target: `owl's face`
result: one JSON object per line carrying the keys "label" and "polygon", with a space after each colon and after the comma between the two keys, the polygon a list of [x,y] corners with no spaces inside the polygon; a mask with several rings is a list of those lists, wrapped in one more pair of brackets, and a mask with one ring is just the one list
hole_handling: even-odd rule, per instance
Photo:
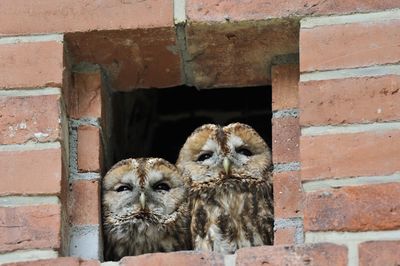
{"label": "owl's face", "polygon": [[247,125],[239,123],[234,123],[224,127],[211,124],[204,125],[193,132],[184,145],[181,150],[177,162],[177,166],[190,176],[193,181],[206,181],[218,178],[225,178],[230,176],[241,177],[263,178],[265,172],[271,165],[271,156],[269,147],[254,129]]}
{"label": "owl's face", "polygon": [[143,158],[139,159],[130,159],[124,160],[116,164],[105,176],[103,182],[103,206],[105,217],[105,223],[118,224],[133,223],[160,224],[171,218],[171,217],[186,198],[186,190],[187,184],[175,166],[163,159],[157,158]]}

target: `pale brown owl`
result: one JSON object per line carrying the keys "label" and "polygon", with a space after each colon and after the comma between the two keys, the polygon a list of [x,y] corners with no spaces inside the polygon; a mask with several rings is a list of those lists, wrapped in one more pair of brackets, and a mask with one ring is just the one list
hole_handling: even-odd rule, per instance
{"label": "pale brown owl", "polygon": [[102,187],[103,227],[105,238],[105,260],[118,260],[124,256],[130,256],[154,252],[164,252],[191,249],[190,228],[190,217],[188,209],[188,180],[183,177],[175,166],[163,159],[157,158],[141,158],[139,159],[127,159],[119,162],[110,169],[104,178]]}
{"label": "pale brown owl", "polygon": [[269,147],[254,129],[247,125],[239,123],[234,123],[224,127],[211,124],[204,125],[194,131],[181,149],[177,162],[177,166],[192,179],[190,193],[191,223],[192,243],[195,250],[214,251],[224,253],[234,253],[238,248],[263,245],[271,245],[273,241],[273,205],[271,165],[271,156]]}

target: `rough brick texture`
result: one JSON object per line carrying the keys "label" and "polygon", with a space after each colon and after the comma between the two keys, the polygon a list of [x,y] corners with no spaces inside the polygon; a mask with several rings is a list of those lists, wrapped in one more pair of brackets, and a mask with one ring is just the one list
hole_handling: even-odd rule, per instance
{"label": "rough brick texture", "polygon": [[71,216],[72,214],[71,222],[76,225],[95,224],[100,224],[100,186],[99,181],[89,180],[77,180],[72,183],[71,188],[72,189],[71,193]]}
{"label": "rough brick texture", "polygon": [[273,163],[285,163],[299,161],[299,140],[300,134],[299,117],[284,117],[280,118],[272,118],[272,135]]}
{"label": "rough brick texture", "polygon": [[294,171],[288,172],[274,173],[273,183],[274,187],[274,213],[275,217],[281,219],[281,218],[300,217],[302,216],[303,202],[303,194],[301,186],[300,172]]}
{"label": "rough brick texture", "polygon": [[391,131],[382,131],[347,134],[326,135],[316,136],[302,136],[300,140],[300,148],[302,168],[302,179],[307,180],[322,179],[334,177],[366,176],[387,175],[400,171],[400,155],[399,151],[400,143],[400,131],[395,130]]}
{"label": "rough brick texture", "polygon": [[251,248],[244,248],[237,251],[236,265],[244,266],[267,265],[321,265],[332,266],[347,265],[347,247],[330,244],[317,244],[315,245],[289,247],[283,246],[267,246]]}
{"label": "rough brick texture", "polygon": [[399,30],[400,24],[400,20],[394,20],[390,21],[333,25],[301,30],[300,41],[300,68],[302,72],[348,68],[353,68],[381,64],[396,63],[400,61],[400,49],[398,49],[400,42],[400,34]]}
{"label": "rough brick texture", "polygon": [[115,29],[148,28],[173,25],[173,0],[128,1],[110,0],[105,2],[99,1],[64,0],[60,1],[44,0],[40,1],[32,0],[6,0],[2,2],[2,7],[0,13],[0,32],[4,35],[18,35],[23,34],[46,33],[81,31]]}
{"label": "rough brick texture", "polygon": [[20,262],[5,264],[7,266],[51,266],[55,265],[60,266],[100,266],[100,262],[99,261],[91,260],[87,261],[72,257],[60,257],[62,258],[43,260],[30,261],[24,262]]}
{"label": "rough brick texture", "polygon": [[254,20],[262,20],[266,18],[277,18],[286,17],[331,14],[352,13],[356,10],[361,13],[371,11],[395,8],[399,7],[398,1],[394,0],[386,1],[364,0],[355,0],[351,1],[345,0],[330,0],[317,2],[311,0],[289,1],[275,1],[272,3],[267,1],[253,0],[246,1],[245,4],[239,5],[236,2],[228,0],[186,0],[187,10],[187,15],[190,20],[207,22],[214,21],[224,22],[228,19],[231,21]]}
{"label": "rough brick texture", "polygon": [[1,173],[0,196],[4,195],[27,194],[58,194],[60,191],[60,187],[62,171],[61,148],[55,148],[53,149],[49,149],[26,151],[0,151],[0,169],[2,169]]}
{"label": "rough brick texture", "polygon": [[350,187],[345,187],[333,190],[328,190],[306,193],[305,199],[304,218],[305,231],[358,231],[398,229],[400,226],[400,197],[398,196],[400,192],[400,183],[385,184],[369,185]]}
{"label": "rough brick texture", "polygon": [[0,144],[20,144],[28,141],[41,142],[48,142],[57,140],[60,136],[60,131],[59,114],[60,110],[59,95],[46,95],[44,96],[20,97],[12,97],[0,96]]}
{"label": "rough brick texture", "polygon": [[399,254],[400,246],[400,241],[370,241],[372,242],[361,243],[359,246],[359,266],[368,266],[389,265],[400,265],[400,252]]}
{"label": "rough brick texture", "polygon": [[274,245],[293,245],[294,243],[296,231],[296,228],[294,227],[291,227],[287,228],[281,228],[277,229],[274,233]]}
{"label": "rough brick texture", "polygon": [[73,73],[73,88],[66,89],[69,113],[70,117],[77,119],[87,117],[101,117],[101,88],[102,84],[100,70],[95,72],[83,73]]}
{"label": "rough brick texture", "polygon": [[0,207],[0,253],[12,251],[19,249],[41,249],[52,248],[56,249],[60,247],[60,205],[41,205],[39,206],[4,207]]}
{"label": "rough brick texture", "polygon": [[[51,42],[20,43],[0,45],[0,88],[28,88],[46,86],[61,86],[62,82],[63,68],[63,43]],[[14,18],[9,20],[9,22],[15,25],[17,20]],[[2,3],[1,13],[3,13],[6,4]],[[4,16],[0,15],[1,19],[0,25],[4,25],[3,22]]]}
{"label": "rough brick texture", "polygon": [[331,125],[353,123],[364,123],[380,121],[400,120],[400,105],[396,103],[400,102],[400,76],[390,75],[379,77],[367,77],[317,81],[312,81],[300,83],[300,105],[301,111],[300,122],[302,126],[319,125]]}
{"label": "rough brick texture", "polygon": [[87,125],[78,127],[78,170],[85,172],[96,172],[100,170],[100,135],[99,128],[92,126],[85,126]]}
{"label": "rough brick texture", "polygon": [[298,93],[299,71],[299,64],[285,64],[281,65],[273,66],[271,72],[272,70],[272,110],[291,109],[298,107]]}
{"label": "rough brick texture", "polygon": [[186,252],[162,253],[148,254],[132,257],[124,257],[121,261],[121,266],[151,265],[154,266],[168,266],[189,265],[194,266],[209,265],[222,266],[224,265],[223,256],[217,253],[198,252],[190,251]]}

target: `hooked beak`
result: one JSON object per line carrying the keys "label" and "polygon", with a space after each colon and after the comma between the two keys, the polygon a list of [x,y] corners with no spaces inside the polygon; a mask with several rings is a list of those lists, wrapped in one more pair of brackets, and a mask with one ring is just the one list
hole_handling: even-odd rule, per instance
{"label": "hooked beak", "polygon": [[140,203],[141,209],[145,209],[145,196],[143,192],[141,192],[139,200],[140,200]]}
{"label": "hooked beak", "polygon": [[226,174],[228,175],[230,171],[231,163],[231,162],[226,156],[223,161],[223,165],[225,173]]}

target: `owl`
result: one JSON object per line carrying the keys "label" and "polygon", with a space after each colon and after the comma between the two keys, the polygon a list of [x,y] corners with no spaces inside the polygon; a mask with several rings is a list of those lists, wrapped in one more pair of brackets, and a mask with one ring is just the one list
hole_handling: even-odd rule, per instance
{"label": "owl", "polygon": [[103,179],[102,190],[103,226],[105,241],[105,259],[117,261],[124,256],[131,256],[155,252],[164,252],[191,249],[190,228],[190,215],[188,209],[188,180],[183,177],[175,166],[161,158],[141,158],[139,159],[128,159],[120,161],[110,169]]}
{"label": "owl", "polygon": [[214,251],[226,254],[234,253],[238,248],[263,245],[271,245],[273,241],[273,199],[271,167],[271,155],[269,147],[255,130],[246,124],[234,123],[224,127],[211,124],[207,124],[198,128],[190,135],[181,149],[177,162],[177,166],[183,173],[191,178],[190,199],[192,244],[195,250]]}

